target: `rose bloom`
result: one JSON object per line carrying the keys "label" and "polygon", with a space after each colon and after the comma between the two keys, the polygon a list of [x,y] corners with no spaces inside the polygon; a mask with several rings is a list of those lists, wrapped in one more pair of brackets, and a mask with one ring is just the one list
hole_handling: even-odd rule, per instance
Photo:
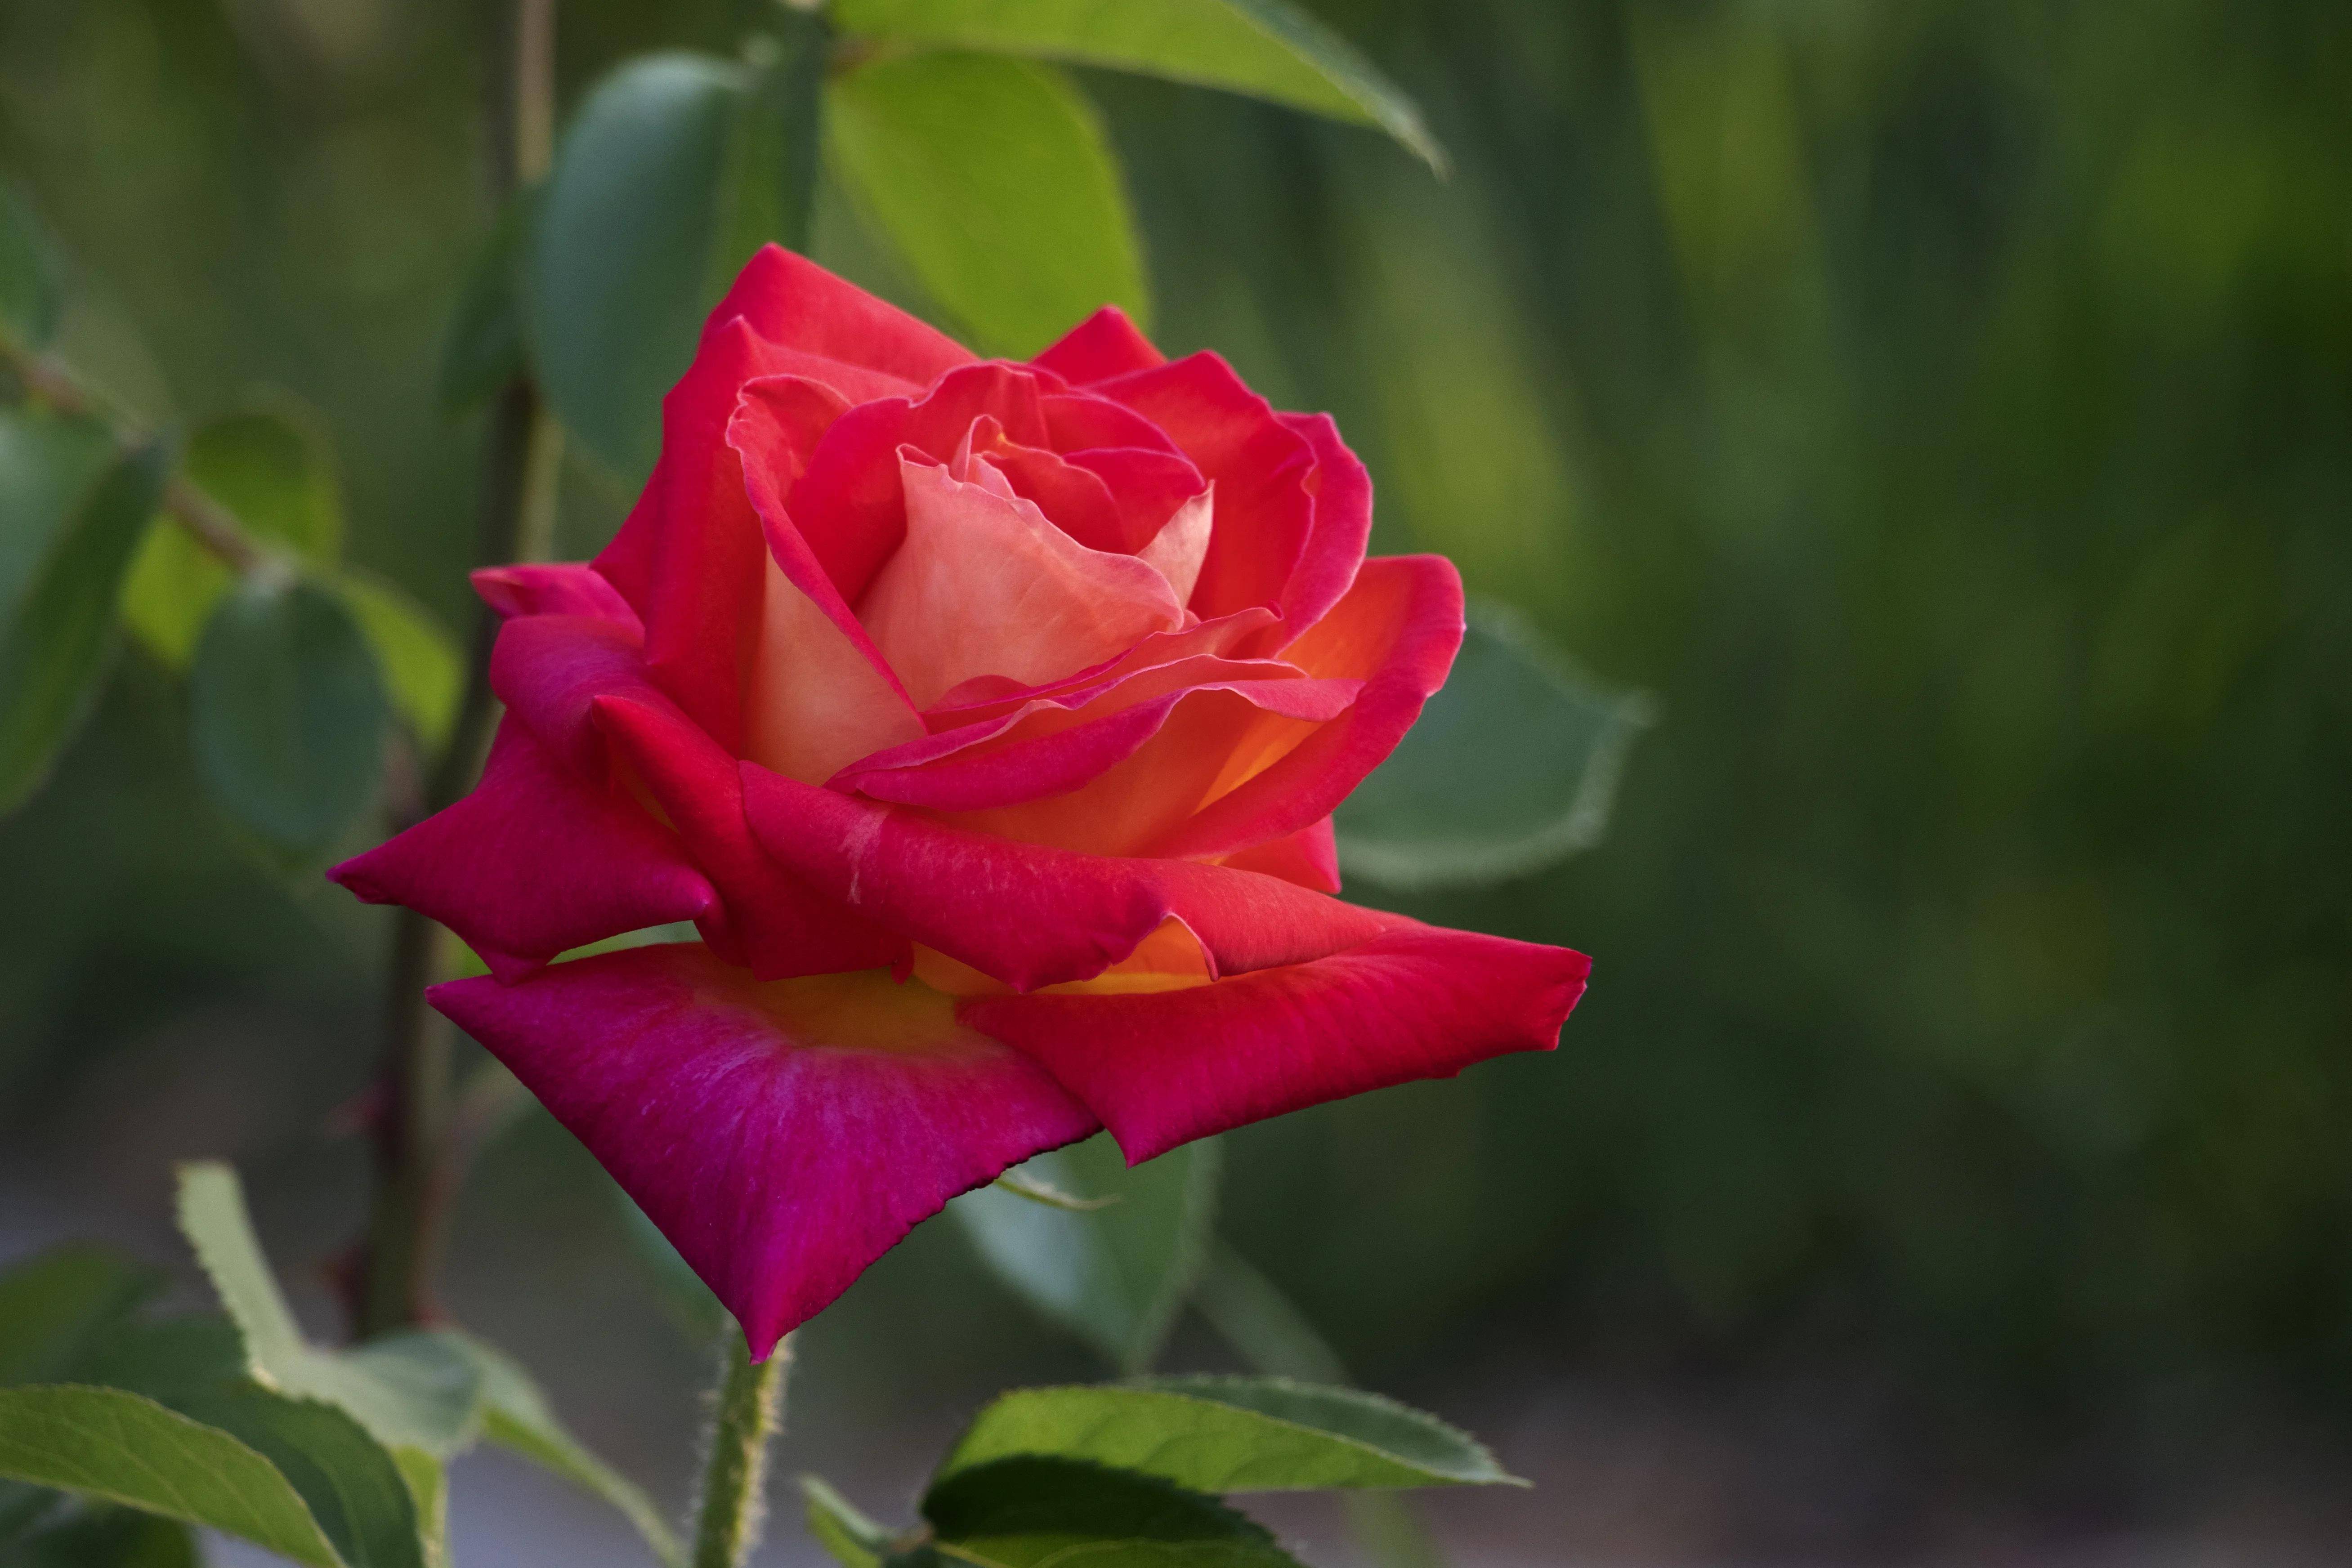
{"label": "rose bloom", "polygon": [[[797,256],[768,247],[709,318],[692,366],[665,401],[662,457],[626,524],[593,563],[484,570],[474,582],[503,620],[490,673],[506,710],[479,785],[467,798],[330,873],[364,900],[407,904],[458,933],[492,973],[433,987],[430,1001],[503,1061],[604,1164],[735,1315],[760,1356],[945,1201],[1030,1156],[1108,1128],[1131,1162],[1246,1121],[1556,1042],[1590,967],[1575,952],[1442,929],[1339,901],[1331,811],[1395,745],[1447,672],[1465,629],[1458,574],[1439,556],[1366,558],[1371,486],[1328,416],[1276,413],[1213,353],[1167,362],[1118,310],[1106,308],[1027,364],[987,360]],[[550,963],[561,952],[622,933],[688,920],[702,938]]]}

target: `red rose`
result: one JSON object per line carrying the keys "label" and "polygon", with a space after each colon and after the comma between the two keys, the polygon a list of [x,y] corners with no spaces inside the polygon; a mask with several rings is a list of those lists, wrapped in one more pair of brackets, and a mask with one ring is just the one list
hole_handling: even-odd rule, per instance
{"label": "red rose", "polygon": [[[1025,1157],[1108,1127],[1131,1161],[1256,1118],[1554,1043],[1590,965],[1574,952],[1444,930],[1339,902],[1330,812],[1400,739],[1447,671],[1464,630],[1458,576],[1441,557],[1365,558],[1371,487],[1328,417],[1276,413],[1213,353],[1168,363],[1117,310],[1105,309],[1028,364],[987,361],[798,257],[768,248],[711,316],[693,365],[665,403],[663,456],[626,525],[593,564],[487,570],[476,584],[505,620],[491,670],[507,711],[479,787],[466,800],[331,873],[362,900],[405,903],[457,931],[494,973],[433,988],[432,1003],[496,1053],[595,1154],[740,1320],[756,1353],[824,1305],[915,1223]],[[688,919],[703,938],[547,965],[558,952],[622,932]]]}

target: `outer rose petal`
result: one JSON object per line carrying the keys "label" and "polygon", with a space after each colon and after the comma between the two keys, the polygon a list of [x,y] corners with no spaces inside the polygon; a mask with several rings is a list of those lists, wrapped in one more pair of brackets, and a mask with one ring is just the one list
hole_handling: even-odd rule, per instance
{"label": "outer rose petal", "polygon": [[530,731],[511,717],[502,721],[478,786],[457,803],[327,874],[368,903],[403,903],[449,927],[474,949],[501,981],[516,980],[562,951],[633,930],[705,915],[717,902],[718,894],[687,858],[677,840],[637,805],[601,781],[572,773]]}
{"label": "outer rose petal", "polygon": [[527,563],[477,569],[469,576],[478,596],[503,618],[545,614],[580,616],[610,620],[642,637],[642,625],[636,612],[605,578],[583,563]]}
{"label": "outer rose petal", "polygon": [[1207,985],[1140,994],[976,996],[958,1005],[964,1022],[1033,1056],[1111,1130],[1130,1163],[1139,1163],[1187,1141],[1317,1103],[1418,1079],[1449,1076],[1496,1054],[1556,1047],[1560,1026],[1583,990],[1591,961],[1572,951],[1409,924],[1348,950],[1311,962],[1221,980]]}
{"label": "outer rose petal", "polygon": [[1038,355],[1031,363],[1053,372],[1075,384],[1083,384],[1162,364],[1165,358],[1125,313],[1116,306],[1105,305]]}
{"label": "outer rose petal", "polygon": [[1318,677],[1364,679],[1363,692],[1345,716],[1312,730],[1269,714],[1255,721],[1255,734],[1242,741],[1206,806],[1150,853],[1174,856],[1220,856],[1301,829],[1328,815],[1366,775],[1389,755],[1448,674],[1464,633],[1463,599],[1459,578],[1451,563],[1437,555],[1370,559],[1342,604],[1285,650],[1285,658]]}
{"label": "outer rose petal", "polygon": [[739,763],[680,713],[657,698],[607,697],[596,700],[595,723],[676,830],[724,902],[726,921],[703,921],[703,934],[732,962],[741,963],[763,980],[904,963],[908,956],[908,939],[860,917],[762,852],[745,822]]}
{"label": "outer rose petal", "polygon": [[1255,846],[1225,858],[1222,863],[1233,868],[1275,876],[1322,892],[1336,894],[1342,889],[1332,818],[1328,817],[1294,834]]}
{"label": "outer rose petal", "polygon": [[1312,959],[1355,945],[1403,922],[1401,918],[1339,902],[1272,877],[1192,862],[1093,856],[1024,844],[950,826],[913,813],[788,780],[745,763],[743,809],[761,844],[796,877],[851,908],[1018,990],[1092,978],[1120,961],[1171,916],[1192,930],[1217,973],[1229,974]]}
{"label": "outer rose petal", "polygon": [[754,255],[711,317],[714,326],[740,314],[762,336],[783,348],[864,368],[921,386],[973,358],[970,352],[940,332],[797,254],[771,244]]}
{"label": "outer rose petal", "polygon": [[815,1313],[919,1221],[1023,1159],[1092,1133],[1096,1121],[1029,1058],[957,1023],[950,997],[873,971],[760,984],[696,943],[632,949],[559,965],[511,987],[478,978],[433,987],[430,1001],[495,1054],[601,1162],[739,1320],[754,1357],[764,1359],[781,1335]]}

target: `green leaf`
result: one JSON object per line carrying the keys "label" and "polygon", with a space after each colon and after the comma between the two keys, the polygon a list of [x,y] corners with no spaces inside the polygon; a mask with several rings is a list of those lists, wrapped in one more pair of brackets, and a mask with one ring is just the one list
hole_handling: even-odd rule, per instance
{"label": "green leaf", "polygon": [[215,612],[199,645],[191,679],[192,739],[201,776],[227,813],[268,841],[297,856],[321,852],[368,806],[377,786],[388,711],[373,654],[342,604],[320,588],[269,574],[240,584]]}
{"label": "green leaf", "polygon": [[108,434],[91,423],[31,411],[0,412],[0,812],[11,811],[38,786],[86,710],[110,655],[121,586],[154,510],[168,463],[162,447],[150,445],[118,456]]}
{"label": "green leaf", "polygon": [[933,1483],[920,1506],[937,1543],[902,1554],[894,1563],[945,1566],[948,1561],[1002,1568],[1089,1563],[1125,1568],[1295,1568],[1295,1562],[1263,1527],[1218,1501],[1142,1474],[1057,1458],[1013,1458],[966,1469]]}
{"label": "green leaf", "polygon": [[340,1352],[309,1344],[280,1294],[253,1231],[236,1173],[225,1164],[200,1162],[179,1168],[178,1222],[240,1335],[247,1367],[257,1380],[293,1396],[326,1401],[348,1413],[389,1447],[410,1447],[437,1457],[462,1451],[480,1433],[485,1374],[471,1346],[452,1333],[416,1330],[381,1337]]}
{"label": "green leaf", "polygon": [[0,1271],[0,1385],[69,1380],[96,1339],[153,1295],[165,1281],[161,1272],[91,1245],[66,1244],[47,1249]]}
{"label": "green leaf", "polygon": [[646,473],[659,451],[659,400],[689,363],[711,289],[722,233],[732,226],[733,207],[725,192],[730,142],[746,94],[746,71],[730,61],[686,53],[663,53],[626,62],[594,88],[562,140],[533,236],[525,309],[532,358],[550,402],[564,424],[627,476]]}
{"label": "green leaf", "polygon": [[131,1510],[100,1505],[84,1507],[62,1521],[11,1546],[0,1546],[0,1563],[8,1568],[200,1568],[201,1561],[189,1528],[182,1522]]}
{"label": "green leaf", "polygon": [[[182,467],[189,480],[231,514],[250,537],[288,552],[309,566],[331,570],[340,556],[343,529],[341,489],[323,419],[303,404],[281,395],[266,405],[207,422],[192,434]],[[124,584],[121,610],[139,640],[171,668],[185,668],[193,655],[203,628],[234,583],[232,572],[173,519],[161,517],[147,532]]]}
{"label": "green leaf", "polygon": [[491,396],[529,370],[523,322],[521,270],[541,188],[535,186],[508,203],[471,263],[445,334],[436,393],[444,413],[455,417]]}
{"label": "green leaf", "polygon": [[902,253],[923,285],[986,352],[1033,354],[1104,303],[1118,303],[1142,322],[1149,320],[1139,243],[1116,162],[1096,113],[1058,69],[1015,59],[979,55],[940,53],[874,59],[830,83],[826,101],[828,153],[845,190]]}
{"label": "green leaf", "polygon": [[1084,1198],[1116,1196],[1119,1202],[1095,1212],[1073,1212],[992,1186],[956,1199],[950,1207],[992,1271],[1048,1319],[1080,1335],[1121,1370],[1141,1370],[1154,1360],[1202,1266],[1213,1217],[1221,1167],[1220,1147],[1213,1141],[1195,1142],[1130,1170],[1107,1134],[1071,1148],[1041,1155],[1016,1169],[1015,1177]]}
{"label": "green leaf", "polygon": [[11,184],[0,183],[0,338],[27,351],[46,346],[55,331],[62,310],[66,271],[61,251],[22,194]]}
{"label": "green leaf", "polygon": [[327,582],[351,613],[374,655],[395,713],[409,725],[429,752],[437,752],[449,739],[463,695],[466,673],[465,658],[457,642],[425,609],[398,587],[362,572],[347,568]]}
{"label": "green leaf", "polygon": [[1496,605],[1476,605],[1451,676],[1394,752],[1340,806],[1335,817],[1341,864],[1348,872],[1402,889],[1472,885],[1527,875],[1599,841],[1605,830],[1620,774],[1633,742],[1653,721],[1653,706],[1644,695],[1606,692],[1580,675],[1517,614]]}
{"label": "green leaf", "polygon": [[350,1568],[427,1568],[418,1514],[409,1485],[391,1454],[346,1412],[326,1404],[290,1397],[252,1383],[237,1383],[175,1394],[168,1403],[182,1415],[227,1433],[267,1459],[297,1491],[328,1540]]}
{"label": "green leaf", "polygon": [[657,1508],[645,1493],[583,1447],[556,1417],[542,1390],[520,1365],[497,1349],[468,1336],[459,1336],[481,1370],[486,1437],[598,1496],[625,1516],[665,1564],[682,1561],[681,1549]]}
{"label": "green leaf", "polygon": [[441,1461],[423,1449],[404,1446],[390,1449],[391,1456],[406,1488],[416,1514],[419,1542],[427,1568],[447,1568],[447,1489],[446,1470]]}
{"label": "green leaf", "polygon": [[282,545],[306,563],[325,566],[339,560],[343,536],[342,507],[331,437],[322,418],[306,405],[281,395],[265,405],[207,421],[190,433],[182,466],[187,479],[236,518],[245,530],[257,539]]}
{"label": "green leaf", "polygon": [[126,577],[120,607],[126,625],[140,643],[172,669],[184,669],[192,659],[205,624],[235,582],[233,572],[172,517],[159,517],[152,522]]}
{"label": "green leaf", "polygon": [[126,1391],[69,1384],[0,1389],[0,1475],[138,1509],[239,1536],[314,1568],[340,1568],[342,1562],[302,1497],[269,1460],[233,1436]]}
{"label": "green leaf", "polygon": [[877,1568],[892,1545],[892,1533],[864,1514],[819,1477],[806,1473],[798,1479],[805,1502],[805,1518],[808,1529],[823,1549],[845,1568]]}
{"label": "green leaf", "polygon": [[1198,1376],[1142,1380],[1126,1384],[1016,1390],[982,1410],[942,1466],[941,1476],[1015,1455],[1046,1455],[1134,1469],[1201,1492],[1407,1487],[1449,1484],[1517,1484],[1475,1439],[1437,1419],[1375,1394],[1270,1378]]}
{"label": "green leaf", "polygon": [[1412,101],[1341,37],[1287,0],[835,0],[837,23],[846,31],[898,41],[1030,55],[1137,72],[1243,93],[1347,121],[1379,127],[1444,174],[1447,159]]}

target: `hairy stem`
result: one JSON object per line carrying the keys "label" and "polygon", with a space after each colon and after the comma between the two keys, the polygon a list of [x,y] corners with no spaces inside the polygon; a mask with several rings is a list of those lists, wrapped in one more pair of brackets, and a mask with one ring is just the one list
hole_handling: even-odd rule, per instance
{"label": "hairy stem", "polygon": [[[450,1071],[454,1043],[447,1028],[425,1005],[422,993],[439,973],[446,935],[425,917],[403,908],[395,917],[388,978],[388,1045],[378,1102],[375,1193],[352,1289],[353,1327],[362,1338],[428,1321],[435,1316],[432,1288],[455,1180]],[[478,563],[499,564],[549,553],[561,438],[531,382],[520,376],[501,391],[493,406],[484,455],[478,505]],[[495,208],[547,171],[552,145],[554,0],[518,0],[497,19],[486,119],[489,143],[488,194]],[[441,809],[466,793],[478,773],[499,709],[488,678],[496,620],[484,609],[478,617],[467,689],[446,752],[420,795],[394,805],[394,830],[410,826],[403,817]]]}
{"label": "hairy stem", "polygon": [[752,1363],[743,1337],[730,1321],[700,1489],[691,1568],[740,1568],[757,1544],[763,1518],[768,1444],[781,1425],[783,1384],[791,1355],[790,1336],[779,1342],[765,1363]]}

